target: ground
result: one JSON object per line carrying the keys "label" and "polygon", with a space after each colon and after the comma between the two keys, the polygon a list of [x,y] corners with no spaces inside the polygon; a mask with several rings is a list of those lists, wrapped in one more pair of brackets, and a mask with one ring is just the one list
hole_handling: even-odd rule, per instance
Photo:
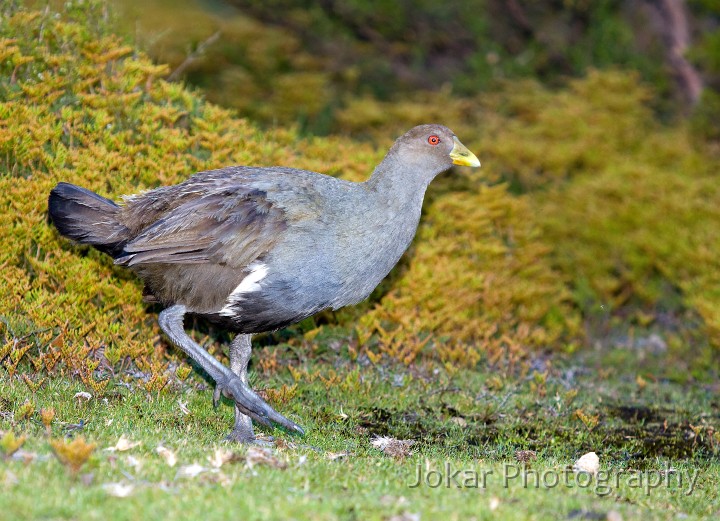
{"label": "ground", "polygon": [[[277,441],[273,448],[249,448],[221,441],[231,425],[232,409],[226,402],[215,411],[211,404],[212,388],[197,372],[159,392],[148,392],[139,385],[111,383],[102,396],[82,396],[88,390],[76,379],[49,377],[35,392],[18,377],[0,379],[0,427],[5,455],[0,469],[0,509],[11,519],[225,519],[229,514],[239,519],[704,519],[720,514],[720,437],[713,427],[720,419],[717,384],[671,380],[661,338],[651,337],[597,346],[578,355],[545,355],[515,364],[481,361],[478,370],[450,370],[428,364],[371,363],[365,356],[353,357],[342,345],[342,338],[323,333],[297,346],[282,343],[257,349],[251,380],[279,410],[308,429],[305,438],[259,428],[261,435],[275,434]],[[88,460],[75,472],[57,458],[51,444],[73,439],[96,444]],[[588,452],[598,453],[601,471],[593,477],[572,471],[574,462]],[[413,444],[392,443],[382,451],[378,439],[413,440]],[[6,456],[18,442],[21,433],[27,438],[13,456]],[[47,410],[52,407],[55,414],[48,422]]]}

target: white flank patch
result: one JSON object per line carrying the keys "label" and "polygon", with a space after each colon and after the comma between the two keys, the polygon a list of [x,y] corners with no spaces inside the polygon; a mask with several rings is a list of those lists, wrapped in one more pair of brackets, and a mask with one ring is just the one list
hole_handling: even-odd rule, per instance
{"label": "white flank patch", "polygon": [[249,265],[251,271],[230,294],[226,304],[219,313],[224,316],[232,316],[236,313],[231,307],[242,299],[244,294],[254,292],[261,290],[261,286],[259,282],[267,276],[268,270],[266,264],[257,263],[253,263]]}

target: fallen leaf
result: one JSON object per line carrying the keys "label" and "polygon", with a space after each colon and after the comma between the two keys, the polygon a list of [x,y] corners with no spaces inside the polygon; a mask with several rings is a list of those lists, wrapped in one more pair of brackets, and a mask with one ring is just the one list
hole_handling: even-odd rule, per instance
{"label": "fallen leaf", "polygon": [[283,469],[287,468],[287,463],[277,458],[272,449],[252,446],[248,448],[246,455],[246,464],[251,469],[256,465],[266,465],[274,468]]}
{"label": "fallen leaf", "polygon": [[187,402],[183,402],[179,398],[177,402],[182,413],[186,415],[190,415],[192,413],[191,412],[187,406]]}
{"label": "fallen leaf", "polygon": [[537,452],[530,450],[520,450],[515,452],[515,457],[518,462],[527,462],[532,461],[537,459]]}
{"label": "fallen leaf", "polygon": [[380,450],[387,455],[396,458],[404,458],[410,454],[410,447],[415,444],[415,440],[400,440],[390,437],[376,437],[371,442],[372,446]]}
{"label": "fallen leaf", "polygon": [[127,483],[107,483],[102,485],[102,487],[108,495],[120,498],[124,498],[130,496],[134,490],[134,485]]}
{"label": "fallen leaf", "polygon": [[219,469],[223,465],[235,459],[234,453],[226,449],[222,448],[217,448],[212,455],[207,458],[210,463],[212,467]]}
{"label": "fallen leaf", "polygon": [[121,452],[127,451],[142,444],[142,442],[130,442],[130,440],[125,437],[126,436],[122,434],[115,446],[106,448],[105,451],[116,452],[114,451]]}
{"label": "fallen leaf", "polygon": [[168,466],[174,467],[177,462],[177,458],[174,452],[160,444],[155,450],[157,454],[159,454],[165,461]]}
{"label": "fallen leaf", "polygon": [[87,402],[91,400],[93,396],[89,393],[84,391],[80,391],[74,395],[74,397],[79,403],[82,402]]}
{"label": "fallen leaf", "polygon": [[196,478],[199,474],[210,470],[196,463],[194,463],[190,465],[181,466],[178,470],[176,474],[176,478]]}
{"label": "fallen leaf", "polygon": [[327,459],[331,460],[332,461],[349,456],[350,454],[351,453],[345,451],[343,452],[329,452],[325,454]]}
{"label": "fallen leaf", "polygon": [[600,466],[599,462],[599,458],[595,452],[590,452],[585,454],[578,459],[573,466],[573,470],[578,473],[586,473],[594,475],[598,472]]}

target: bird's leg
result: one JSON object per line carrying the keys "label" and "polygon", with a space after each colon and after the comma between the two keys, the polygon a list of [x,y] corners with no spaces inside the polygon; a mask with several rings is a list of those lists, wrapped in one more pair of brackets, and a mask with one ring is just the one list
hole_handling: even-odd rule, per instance
{"label": "bird's leg", "polygon": [[[251,335],[239,334],[233,339],[229,347],[230,368],[234,374],[238,376],[243,383],[247,384],[247,369],[251,354]],[[235,406],[235,419],[233,429],[227,437],[228,440],[246,443],[255,441],[255,437],[252,424],[252,419],[241,411],[239,407]]]}
{"label": "bird's leg", "polygon": [[273,422],[290,430],[304,435],[304,429],[275,411],[255,393],[249,387],[243,380],[211,355],[188,336],[183,327],[183,319],[186,312],[185,306],[177,304],[162,311],[159,316],[159,325],[173,343],[183,351],[205,371],[216,383],[216,392],[221,392],[226,396],[234,400],[238,409],[244,414],[264,425],[271,426]]}

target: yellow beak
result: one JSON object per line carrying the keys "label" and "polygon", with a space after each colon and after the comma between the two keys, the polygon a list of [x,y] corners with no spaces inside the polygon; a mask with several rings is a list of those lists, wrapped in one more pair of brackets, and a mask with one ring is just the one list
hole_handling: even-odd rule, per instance
{"label": "yellow beak", "polygon": [[474,167],[480,167],[481,164],[477,157],[471,152],[460,142],[458,138],[453,136],[454,146],[449,155],[455,165]]}

